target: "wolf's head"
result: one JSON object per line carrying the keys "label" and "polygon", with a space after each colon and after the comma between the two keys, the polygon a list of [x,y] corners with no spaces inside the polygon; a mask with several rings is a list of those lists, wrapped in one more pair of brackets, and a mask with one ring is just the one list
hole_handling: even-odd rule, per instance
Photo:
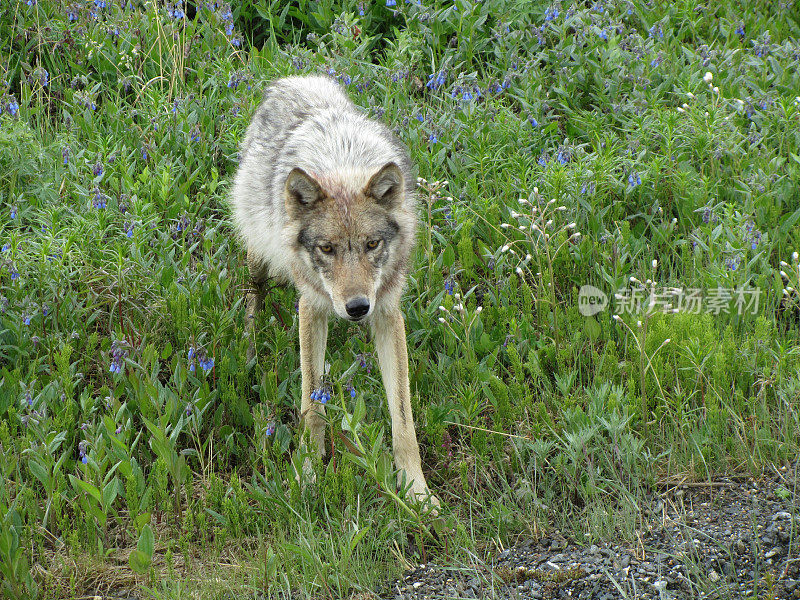
{"label": "wolf's head", "polygon": [[[400,279],[410,247],[409,215],[404,204],[405,184],[402,170],[391,161],[371,175],[363,187],[349,185],[348,175],[310,174],[299,168],[294,168],[287,178],[285,188],[285,203],[288,217],[296,233],[295,250],[313,273],[315,287],[327,294],[337,315],[355,322],[368,317],[373,311],[387,276]],[[353,174],[352,179],[358,181],[360,177]]]}

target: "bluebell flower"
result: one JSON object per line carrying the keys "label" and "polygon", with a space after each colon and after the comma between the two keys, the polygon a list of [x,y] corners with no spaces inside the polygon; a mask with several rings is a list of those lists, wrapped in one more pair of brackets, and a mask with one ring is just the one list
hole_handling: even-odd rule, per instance
{"label": "bluebell flower", "polygon": [[351,387],[350,391],[350,395],[353,400],[356,396],[356,391],[354,387]]}
{"label": "bluebell flower", "polygon": [[454,280],[451,278],[449,278],[445,280],[444,285],[445,291],[446,291],[448,295],[452,295],[454,292]]}
{"label": "bluebell flower", "polygon": [[23,324],[27,326],[30,325],[31,321],[31,316],[27,314],[23,314],[22,317]]}
{"label": "bluebell flower", "polygon": [[386,4],[387,7],[392,7],[397,5],[396,0],[386,0],[385,4]]}
{"label": "bluebell flower", "polygon": [[67,165],[69,161],[70,153],[70,148],[67,144],[62,150],[62,154],[63,160],[64,165]]}
{"label": "bluebell flower", "polygon": [[5,252],[6,252],[10,251],[11,247],[10,243],[5,243],[0,250],[0,251]]}
{"label": "bluebell flower", "polygon": [[81,461],[83,464],[87,464],[88,462],[88,457],[84,455],[81,459]]}
{"label": "bluebell flower", "polygon": [[655,23],[648,31],[649,37],[653,38],[657,37],[659,38],[663,38],[664,34],[660,23]]}
{"label": "bluebell flower", "polygon": [[358,3],[358,8],[359,16],[364,16],[365,12],[364,5],[363,1]]}
{"label": "bluebell flower", "polygon": [[43,316],[47,317],[49,313],[49,309],[48,305],[44,304],[41,308]]}
{"label": "bluebell flower", "polygon": [[609,40],[608,39],[608,36],[606,32],[605,28],[598,33],[599,37],[605,41]]}
{"label": "bluebell flower", "polygon": [[633,188],[642,183],[641,179],[638,173],[634,171],[630,175],[629,173],[628,182],[630,187]]}
{"label": "bluebell flower", "polygon": [[275,425],[271,422],[267,427],[265,431],[265,435],[268,437],[273,435],[275,431]]}
{"label": "bluebell flower", "polygon": [[19,105],[15,97],[12,96],[10,100],[7,105],[7,109],[12,117],[16,116],[19,110]]}
{"label": "bluebell flower", "polygon": [[744,38],[746,34],[745,32],[745,28],[743,23],[740,23],[735,30],[735,33],[741,37]]}
{"label": "bluebell flower", "polygon": [[108,197],[98,188],[95,188],[93,201],[92,202],[92,207],[96,209],[105,209],[107,206],[107,201]]}
{"label": "bluebell flower", "polygon": [[98,160],[93,167],[93,173],[94,177],[101,177],[104,172],[104,171],[102,163]]}
{"label": "bluebell flower", "polygon": [[200,128],[199,124],[196,124],[192,129],[190,133],[190,141],[192,142],[196,142],[200,141]]}
{"label": "bluebell flower", "polygon": [[446,72],[443,70],[438,71],[438,72],[430,74],[428,81],[425,86],[430,89],[437,90],[443,86],[446,82]]}
{"label": "bluebell flower", "polygon": [[429,143],[434,144],[438,142],[438,137],[436,133],[435,132],[431,132],[428,137]]}
{"label": "bluebell flower", "polygon": [[109,354],[111,358],[111,363],[109,369],[110,372],[118,374],[122,372],[122,367],[126,358],[129,356],[130,350],[129,344],[124,340],[114,340],[109,351]]}
{"label": "bluebell flower", "polygon": [[559,11],[558,8],[546,8],[544,14],[544,18],[546,22],[548,22],[557,19],[559,15]]}

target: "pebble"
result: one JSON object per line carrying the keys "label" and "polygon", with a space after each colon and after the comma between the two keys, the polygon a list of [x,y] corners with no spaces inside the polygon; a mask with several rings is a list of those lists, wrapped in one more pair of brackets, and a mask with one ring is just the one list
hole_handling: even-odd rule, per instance
{"label": "pebble", "polygon": [[379,597],[385,600],[440,600],[453,597],[484,599],[494,598],[533,599],[619,600],[634,597],[644,600],[659,600],[695,597],[699,589],[712,586],[721,597],[740,598],[752,597],[755,589],[764,592],[764,577],[774,582],[771,592],[775,598],[800,600],[800,566],[794,544],[789,552],[790,532],[797,530],[798,498],[773,493],[777,485],[794,490],[793,484],[787,485],[787,474],[773,480],[766,479],[728,486],[719,488],[687,487],[673,491],[670,498],[655,492],[650,504],[644,503],[641,515],[645,519],[636,541],[623,542],[589,536],[594,543],[582,545],[554,530],[538,540],[528,539],[518,545],[482,557],[483,566],[459,569],[448,563],[423,565],[406,574],[406,585],[394,585],[391,592]]}

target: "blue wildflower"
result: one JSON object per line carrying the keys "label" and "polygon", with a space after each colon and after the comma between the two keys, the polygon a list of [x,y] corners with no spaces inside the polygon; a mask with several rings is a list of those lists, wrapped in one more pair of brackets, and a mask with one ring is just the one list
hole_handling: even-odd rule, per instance
{"label": "blue wildflower", "polygon": [[608,39],[608,36],[605,28],[598,33],[599,37],[605,41],[609,40]]}
{"label": "blue wildflower", "polygon": [[648,31],[649,37],[652,38],[658,37],[659,38],[663,38],[664,34],[660,23],[655,23]]}
{"label": "blue wildflower", "polygon": [[107,197],[99,188],[95,188],[93,201],[92,202],[92,207],[96,209],[105,209],[107,206],[108,195]]}
{"label": "blue wildflower", "polygon": [[396,0],[386,0],[385,4],[386,4],[387,7],[392,7],[397,5]]}
{"label": "blue wildflower", "polygon": [[443,70],[438,71],[438,72],[430,74],[426,87],[433,90],[437,90],[443,86],[446,82],[446,72]]}
{"label": "blue wildflower", "polygon": [[741,23],[735,28],[735,33],[741,37],[744,38],[746,34],[745,32],[745,28],[743,23]]}
{"label": "blue wildflower", "polygon": [[557,19],[559,15],[559,11],[558,8],[548,8],[545,10],[544,17],[545,21],[548,22]]}
{"label": "blue wildflower", "polygon": [[630,175],[629,173],[628,182],[630,187],[633,188],[642,183],[641,179],[638,173],[634,171]]}
{"label": "blue wildflower", "polygon": [[124,340],[114,340],[109,351],[109,354],[111,358],[111,363],[109,368],[109,372],[120,374],[122,372],[125,359],[129,356],[130,350],[129,344]]}

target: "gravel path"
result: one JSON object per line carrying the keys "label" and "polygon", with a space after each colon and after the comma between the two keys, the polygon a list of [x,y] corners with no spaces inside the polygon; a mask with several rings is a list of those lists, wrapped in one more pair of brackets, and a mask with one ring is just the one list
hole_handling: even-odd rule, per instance
{"label": "gravel path", "polygon": [[650,500],[643,519],[647,524],[635,544],[600,543],[581,546],[556,534],[510,548],[486,558],[480,566],[456,567],[434,564],[422,565],[406,573],[384,596],[387,600],[458,598],[582,599],[607,600],[626,598],[659,599],[707,598],[800,600],[800,510],[795,468],[781,469],[757,480],[735,481],[720,478],[711,484],[670,484]]}

